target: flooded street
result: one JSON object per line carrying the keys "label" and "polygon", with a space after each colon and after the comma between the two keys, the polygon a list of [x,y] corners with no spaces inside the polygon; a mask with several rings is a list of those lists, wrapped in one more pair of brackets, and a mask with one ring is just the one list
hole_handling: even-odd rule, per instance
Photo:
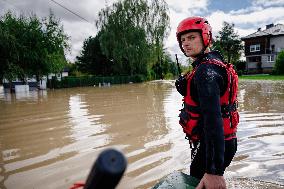
{"label": "flooded street", "polygon": [[[0,91],[0,188],[7,189],[50,189],[68,189],[75,182],[85,180],[95,160],[100,152],[106,148],[113,147],[123,152],[128,160],[128,168],[117,189],[150,188],[163,177],[177,169],[189,174],[190,156],[190,148],[178,123],[178,116],[182,98],[174,86],[174,81],[156,81],[140,84],[116,85],[108,87],[71,88],[67,89],[40,91],[31,91],[27,93],[11,94]],[[254,81],[240,81],[238,97],[239,101],[240,121],[238,136],[238,151],[225,176],[230,188],[272,188],[283,188],[284,182],[284,82]],[[281,186],[273,183],[283,184]]]}

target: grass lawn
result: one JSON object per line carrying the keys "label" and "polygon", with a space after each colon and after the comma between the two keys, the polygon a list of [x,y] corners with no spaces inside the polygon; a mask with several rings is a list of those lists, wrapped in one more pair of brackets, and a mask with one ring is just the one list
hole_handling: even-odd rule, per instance
{"label": "grass lawn", "polygon": [[284,75],[269,75],[261,74],[259,75],[245,75],[239,76],[239,79],[243,79],[254,80],[284,80]]}

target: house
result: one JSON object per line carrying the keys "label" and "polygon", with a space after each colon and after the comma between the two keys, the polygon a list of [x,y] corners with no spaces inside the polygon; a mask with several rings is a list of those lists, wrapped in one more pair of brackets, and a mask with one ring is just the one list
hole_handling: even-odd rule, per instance
{"label": "house", "polygon": [[278,53],[282,50],[284,50],[284,24],[278,24],[276,25],[272,24],[267,25],[265,30],[258,29],[257,32],[241,38],[244,41],[245,45],[246,68],[247,73],[271,73]]}
{"label": "house", "polygon": [[57,81],[58,79],[60,82],[63,77],[67,77],[69,74],[69,68],[65,67],[62,71],[61,73],[57,73],[57,74],[52,73],[48,74],[48,78],[49,80],[53,78],[54,77],[56,77]]}
{"label": "house", "polygon": [[[61,73],[55,74],[48,74],[48,76],[43,76],[39,82],[37,82],[35,74],[31,77],[26,78],[27,82],[28,83],[26,83],[21,80],[17,78],[12,81],[11,86],[10,85],[9,81],[7,79],[3,78],[3,85],[4,89],[8,89],[11,87],[12,92],[13,91],[16,91],[17,86],[21,92],[22,90],[27,91],[37,89],[44,89],[44,91],[47,87],[47,81],[52,79],[53,77],[58,80],[59,80],[60,82],[63,77],[67,77],[69,72],[69,67],[68,69],[67,67],[63,69]],[[23,86],[25,87],[21,88],[19,87]],[[29,88],[26,88],[27,87]]]}

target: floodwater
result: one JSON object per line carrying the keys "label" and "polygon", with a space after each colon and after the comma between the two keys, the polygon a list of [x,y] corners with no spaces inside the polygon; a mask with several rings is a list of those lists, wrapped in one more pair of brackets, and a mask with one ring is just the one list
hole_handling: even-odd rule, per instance
{"label": "floodwater", "polygon": [[[176,170],[188,173],[190,162],[190,148],[178,123],[178,113],[181,106],[182,97],[176,92],[173,81],[156,81],[140,84],[115,85],[108,87],[94,87],[39,91],[32,91],[25,93],[9,94],[0,89],[0,188],[7,189],[68,189],[75,182],[85,180],[96,158],[101,151],[108,148],[116,148],[124,153],[129,163],[125,174],[117,188],[122,189],[143,189],[150,188],[166,175]],[[229,188],[284,188],[284,82],[250,81],[240,81],[239,100],[240,122],[238,136],[238,151],[231,165],[227,170],[225,176]]]}

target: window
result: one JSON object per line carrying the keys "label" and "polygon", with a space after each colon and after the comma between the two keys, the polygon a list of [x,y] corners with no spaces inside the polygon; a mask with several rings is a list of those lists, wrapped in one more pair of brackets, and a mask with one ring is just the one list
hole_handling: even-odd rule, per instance
{"label": "window", "polygon": [[271,45],[271,52],[274,53],[275,49],[275,45]]}
{"label": "window", "polygon": [[260,44],[258,44],[254,46],[256,46],[255,50],[256,48],[256,51],[260,51]]}
{"label": "window", "polygon": [[268,62],[274,62],[274,55],[269,55],[268,58]]}
{"label": "window", "polygon": [[260,44],[255,44],[257,45],[250,45],[250,52],[253,52],[260,51]]}

